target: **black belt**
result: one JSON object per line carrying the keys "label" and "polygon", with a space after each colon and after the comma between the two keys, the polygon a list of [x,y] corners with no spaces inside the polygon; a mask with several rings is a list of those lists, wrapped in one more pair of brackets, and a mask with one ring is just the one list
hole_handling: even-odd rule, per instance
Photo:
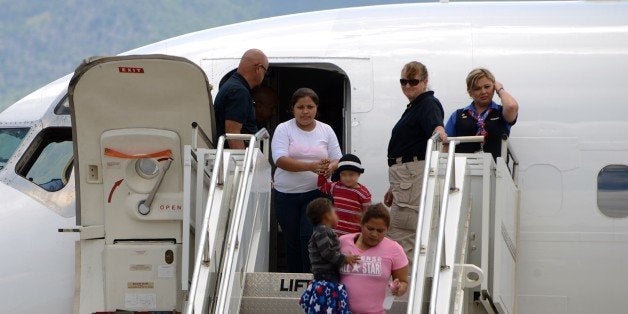
{"label": "black belt", "polygon": [[389,167],[395,164],[400,164],[410,162],[424,160],[417,156],[401,156],[403,157],[388,158],[388,165]]}

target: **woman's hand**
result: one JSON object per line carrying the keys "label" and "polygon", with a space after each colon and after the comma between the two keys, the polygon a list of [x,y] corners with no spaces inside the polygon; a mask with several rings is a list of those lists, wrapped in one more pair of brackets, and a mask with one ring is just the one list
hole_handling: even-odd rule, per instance
{"label": "woman's hand", "polygon": [[518,103],[512,95],[504,88],[503,84],[496,80],[494,84],[494,89],[498,97],[500,97],[503,108],[503,115],[506,121],[510,123],[516,120],[518,113],[519,107]]}
{"label": "woman's hand", "polygon": [[325,159],[321,159],[320,161],[316,161],[312,162],[309,163],[308,170],[313,172],[318,175],[324,175],[327,168],[327,166],[329,162],[329,160]]}
{"label": "woman's hand", "polygon": [[385,194],[384,199],[384,203],[387,207],[391,207],[393,202],[392,186],[390,186],[388,190]]}
{"label": "woman's hand", "polygon": [[499,91],[503,88],[503,84],[496,80],[494,83],[494,89],[497,94],[498,92],[498,97],[499,95],[498,91]]}
{"label": "woman's hand", "polygon": [[394,278],[394,282],[397,282],[397,285],[395,289],[391,289],[394,296],[401,296],[407,292],[408,284],[407,280],[408,276],[408,265],[405,266],[399,269],[392,271],[392,277]]}
{"label": "woman's hand", "polygon": [[402,296],[407,292],[408,284],[406,281],[400,281],[399,279],[395,279],[392,284],[392,288],[391,291],[393,295],[398,296]]}
{"label": "woman's hand", "polygon": [[330,162],[329,159],[321,159],[320,163],[319,164],[319,173],[320,175],[324,175],[327,178],[330,176],[327,174],[329,167]]}
{"label": "woman's hand", "polygon": [[442,126],[437,126],[434,130],[433,134],[436,133],[438,133],[442,142],[444,143],[447,142],[447,134],[445,130]]}
{"label": "woman's hand", "polygon": [[294,172],[310,171],[316,174],[323,173],[324,167],[321,167],[321,161],[315,161],[311,162],[305,161],[301,161],[287,156],[283,156],[278,158],[276,162],[277,167],[287,171]]}

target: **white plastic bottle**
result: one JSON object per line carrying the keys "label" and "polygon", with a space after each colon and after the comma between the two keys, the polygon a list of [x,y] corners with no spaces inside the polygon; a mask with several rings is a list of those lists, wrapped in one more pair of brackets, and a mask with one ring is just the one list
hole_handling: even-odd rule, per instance
{"label": "white plastic bottle", "polygon": [[386,294],[385,298],[383,302],[383,306],[384,310],[389,310],[392,306],[395,297],[392,293],[392,290],[397,288],[398,284],[397,280],[394,281],[389,283],[388,287],[386,289]]}

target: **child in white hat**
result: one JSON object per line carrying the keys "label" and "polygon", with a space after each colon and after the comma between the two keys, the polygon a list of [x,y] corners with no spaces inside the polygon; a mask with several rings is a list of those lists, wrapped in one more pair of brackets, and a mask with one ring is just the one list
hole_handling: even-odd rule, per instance
{"label": "child in white hat", "polygon": [[332,196],[339,220],[334,230],[339,236],[345,234],[360,232],[360,221],[362,213],[371,205],[371,195],[368,189],[357,181],[364,171],[359,158],[352,154],[346,154],[339,160],[338,167],[336,171],[339,175],[339,181],[330,183],[324,175],[319,175],[318,180],[319,189],[326,194]]}

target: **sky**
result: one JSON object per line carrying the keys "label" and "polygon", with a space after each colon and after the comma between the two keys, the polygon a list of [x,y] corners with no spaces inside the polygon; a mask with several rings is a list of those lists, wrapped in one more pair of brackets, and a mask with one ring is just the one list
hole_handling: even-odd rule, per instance
{"label": "sky", "polygon": [[113,55],[168,38],[213,27],[273,16],[335,8],[383,4],[417,2],[405,0],[388,1],[380,0],[288,0],[213,0],[209,1],[195,0],[180,1],[174,0],[136,0],[132,1],[110,0],[58,0],[54,1],[26,0],[18,1],[0,0],[0,96],[0,111],[35,90],[56,79],[72,72],[83,59],[96,55]]}

